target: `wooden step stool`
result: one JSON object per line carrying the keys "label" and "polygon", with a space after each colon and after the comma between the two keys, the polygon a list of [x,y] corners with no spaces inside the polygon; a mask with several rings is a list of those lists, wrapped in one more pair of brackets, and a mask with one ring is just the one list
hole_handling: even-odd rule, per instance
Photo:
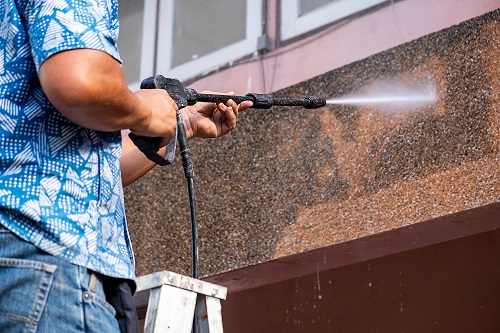
{"label": "wooden step stool", "polygon": [[168,271],[162,271],[137,278],[137,290],[134,298],[139,319],[143,319],[145,313],[145,322],[144,333],[191,333],[194,322],[198,327],[198,333],[223,333],[221,306],[220,300],[227,297],[227,288]]}

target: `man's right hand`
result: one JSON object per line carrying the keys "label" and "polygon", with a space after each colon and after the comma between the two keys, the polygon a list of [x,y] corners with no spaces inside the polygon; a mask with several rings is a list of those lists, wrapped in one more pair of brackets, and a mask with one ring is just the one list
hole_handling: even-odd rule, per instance
{"label": "man's right hand", "polygon": [[[148,127],[142,128],[130,128],[131,132],[137,135],[142,136],[160,138],[159,146],[162,147],[168,144],[175,133],[175,128],[177,125],[177,120],[176,116],[177,106],[175,103],[165,90],[161,89],[142,89],[135,92],[135,96],[139,99],[140,103],[150,108],[151,110],[151,116]],[[168,137],[164,133],[172,133]]]}

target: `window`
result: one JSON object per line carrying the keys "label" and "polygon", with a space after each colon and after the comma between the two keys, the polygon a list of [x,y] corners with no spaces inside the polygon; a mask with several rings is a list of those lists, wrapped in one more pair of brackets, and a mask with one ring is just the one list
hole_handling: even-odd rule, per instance
{"label": "window", "polygon": [[119,48],[123,63],[123,67],[129,86],[133,89],[138,89],[141,80],[154,74],[159,74],[184,80],[209,72],[238,59],[253,54],[257,49],[257,41],[262,32],[262,0],[136,0],[132,1],[119,1],[120,29]]}
{"label": "window", "polygon": [[388,1],[389,0],[281,0],[281,39],[286,40],[317,28],[378,4]]}
{"label": "window", "polygon": [[257,49],[257,40],[262,32],[262,0],[162,0],[159,5],[158,40],[156,72],[165,76],[178,78],[182,81],[210,71],[244,56],[253,54]]}
{"label": "window", "polygon": [[153,74],[154,68],[154,55],[156,28],[156,14],[157,0],[136,0],[132,1],[119,1],[120,30],[118,46],[123,63],[123,69],[129,86],[133,89],[138,89],[140,85],[141,80]]}

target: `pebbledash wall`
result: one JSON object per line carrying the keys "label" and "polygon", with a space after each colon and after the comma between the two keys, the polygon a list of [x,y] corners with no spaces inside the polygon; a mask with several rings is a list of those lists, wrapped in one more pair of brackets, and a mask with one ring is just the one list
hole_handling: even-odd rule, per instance
{"label": "pebbledash wall", "polygon": [[[268,319],[269,332],[315,332],[319,328],[350,332],[364,317],[351,317],[350,327],[339,319],[300,316],[319,307],[334,279],[320,284],[319,273],[340,274],[351,267],[351,282],[366,276],[370,263],[356,274],[357,265],[399,254],[401,263],[433,272],[440,271],[440,263],[428,268],[415,251],[421,249],[429,259],[444,251],[431,246],[452,246],[450,241],[464,241],[456,247],[481,257],[468,257],[468,263],[484,262],[477,276],[498,280],[500,271],[497,258],[500,253],[500,109],[500,11],[496,10],[348,65],[276,92],[273,96],[300,97],[307,95],[340,96],[364,89],[387,79],[417,85],[424,80],[434,82],[438,98],[434,105],[409,112],[387,112],[368,107],[330,106],[315,110],[292,107],[276,107],[270,110],[248,110],[240,115],[237,128],[228,136],[212,140],[190,140],[190,146],[196,174],[195,181],[200,242],[200,272],[206,279],[229,287],[229,300],[223,303],[225,325],[229,331],[245,332],[234,321],[245,322],[249,331],[265,332],[264,327],[237,317]],[[174,165],[156,168],[137,183],[126,188],[126,203],[130,232],[135,250],[138,276],[165,269],[189,275],[191,262],[191,235],[186,183],[179,160]],[[499,305],[500,291],[496,283],[482,282],[481,292],[474,290],[470,280],[465,288],[457,286],[456,293],[488,295],[479,311],[479,300],[460,299],[464,307],[425,326],[423,320],[412,329],[412,320],[407,318],[405,333],[420,328],[427,332],[447,332],[446,320],[462,326],[457,332],[466,332],[467,328],[461,321],[484,324],[477,332],[491,332],[500,329],[500,322],[490,309]],[[247,300],[280,297],[277,290],[298,295],[299,278],[309,276],[313,296],[309,303],[299,298],[283,298],[283,302],[297,302],[291,309],[279,308],[280,313],[261,315],[274,310]],[[490,247],[477,250],[471,237],[484,237],[480,243]],[[403,302],[395,299],[398,315],[403,314]],[[251,307],[256,317],[240,314]],[[476,319],[471,321],[464,313],[473,311]],[[453,274],[443,266],[443,274]],[[373,287],[367,280],[363,288]],[[328,312],[337,309],[331,303]]]}

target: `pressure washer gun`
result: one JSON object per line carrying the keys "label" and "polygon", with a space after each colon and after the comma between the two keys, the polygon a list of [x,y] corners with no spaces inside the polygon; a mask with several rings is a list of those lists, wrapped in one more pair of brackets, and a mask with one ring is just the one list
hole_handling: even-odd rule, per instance
{"label": "pressure washer gun", "polygon": [[[244,101],[251,101],[253,104],[252,108],[263,109],[268,109],[274,106],[301,106],[307,109],[314,109],[326,106],[326,98],[315,96],[307,96],[303,98],[275,98],[268,94],[250,93],[244,96],[212,94],[202,94],[190,88],[184,88],[182,84],[178,79],[166,78],[161,75],[157,75],[145,79],[141,83],[141,89],[165,89],[177,105],[179,110],[183,108],[189,105],[193,105],[199,102],[225,103],[230,99],[238,104]],[[136,146],[152,161],[160,165],[165,165],[170,164],[174,161],[175,155],[175,148],[176,136],[178,141],[182,157],[184,148],[188,150],[187,145],[183,120],[178,110],[177,117],[178,125],[176,135],[167,146],[167,152],[164,157],[157,153],[159,149],[158,141],[154,138],[138,136],[134,134],[128,134]]]}
{"label": "pressure washer gun", "polygon": [[311,109],[320,108],[326,105],[326,101],[323,97],[309,96],[302,98],[274,98],[270,95],[266,94],[262,94],[250,93],[245,96],[224,95],[214,94],[202,94],[195,91],[194,89],[184,88],[181,82],[176,79],[166,78],[160,75],[147,78],[141,82],[141,89],[165,89],[177,105],[178,109],[176,114],[177,118],[177,122],[176,133],[166,148],[165,156],[158,155],[159,147],[159,140],[156,138],[138,136],[132,133],[128,134],[136,146],[145,154],[147,158],[160,165],[164,165],[171,164],[175,158],[176,143],[178,143],[185,175],[188,185],[188,189],[192,230],[192,252],[193,278],[199,278],[198,257],[198,242],[195,201],[193,177],[194,179],[194,171],[187,142],[183,119],[180,110],[189,105],[193,105],[198,102],[226,103],[230,99],[239,104],[244,101],[251,101],[253,104],[252,108],[268,109],[275,105],[286,106],[301,106],[307,109]]}

